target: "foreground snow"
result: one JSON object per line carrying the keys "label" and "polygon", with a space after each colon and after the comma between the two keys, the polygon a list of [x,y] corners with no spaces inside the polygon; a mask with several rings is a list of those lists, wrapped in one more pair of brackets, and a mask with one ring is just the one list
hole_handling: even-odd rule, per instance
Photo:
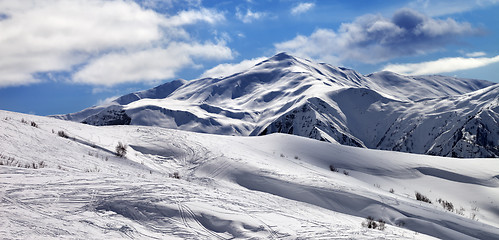
{"label": "foreground snow", "polygon": [[[111,238],[208,239],[253,238],[288,239],[304,238],[309,239],[333,238],[344,239],[428,239],[434,237],[448,239],[499,239],[499,161],[495,159],[478,159],[462,160],[357,148],[321,142],[296,136],[277,134],[260,137],[234,137],[203,134],[152,127],[132,126],[97,127],[49,118],[0,111],[0,161],[6,165],[0,166],[0,236],[11,239],[72,238],[95,239]],[[361,226],[367,216],[385,220],[388,224],[384,231],[369,229]],[[114,149],[119,141],[129,145],[126,159],[114,156]],[[445,210],[435,201],[440,198],[451,203],[461,214]],[[434,204],[414,200],[416,191],[428,197]],[[56,134],[62,130],[70,138],[63,138]],[[181,179],[172,178],[177,172]],[[338,172],[330,171],[332,165]],[[31,121],[35,122],[37,127],[31,126]]]}

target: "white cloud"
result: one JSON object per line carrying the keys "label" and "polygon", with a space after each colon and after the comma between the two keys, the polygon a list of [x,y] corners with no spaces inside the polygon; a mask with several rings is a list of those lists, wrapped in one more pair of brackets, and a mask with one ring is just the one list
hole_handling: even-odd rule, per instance
{"label": "white cloud", "polygon": [[176,27],[186,25],[193,24],[197,22],[206,22],[212,24],[219,22],[225,21],[225,16],[221,13],[214,10],[204,9],[196,10],[182,11],[175,15],[166,19],[166,25]]}
{"label": "white cloud", "polygon": [[257,64],[258,63],[267,59],[266,57],[259,57],[261,58],[257,58],[245,60],[241,61],[240,63],[230,64],[227,63],[218,65],[204,72],[200,77],[202,78],[206,78],[210,77],[213,78],[217,78],[229,76],[233,74],[241,72]]}
{"label": "white cloud", "polygon": [[117,95],[115,96],[110,97],[103,99],[99,99],[96,104],[96,106],[98,106],[111,103],[113,101],[119,97],[121,97]]}
{"label": "white cloud", "polygon": [[440,0],[436,1],[428,0],[415,0],[408,3],[408,7],[415,9],[433,17],[440,16],[455,14],[466,12],[476,9],[483,8],[494,5],[499,3],[499,0]]}
{"label": "white cloud", "polygon": [[219,45],[208,43],[204,44],[172,43],[166,48],[154,48],[136,52],[126,53],[111,53],[103,56],[92,62],[79,71],[74,76],[74,80],[79,83],[83,83],[95,85],[102,85],[109,86],[122,83],[139,82],[153,82],[175,77],[175,73],[179,70],[188,66],[194,65],[194,59],[201,59],[224,60],[232,58],[232,53],[230,49],[223,45]]}
{"label": "white cloud", "polygon": [[470,53],[466,53],[465,55],[468,57],[481,57],[486,55],[486,53],[484,52],[474,52]]}
{"label": "white cloud", "polygon": [[314,3],[310,3],[306,2],[308,3],[301,3],[291,9],[291,14],[294,15],[298,15],[306,12],[312,9],[315,5]]}
{"label": "white cloud", "polygon": [[254,21],[254,20],[258,20],[261,19],[267,15],[267,13],[263,12],[254,12],[249,9],[246,10],[246,13],[240,12],[242,11],[238,8],[236,8],[236,17],[240,20],[245,23],[250,23]]}
{"label": "white cloud", "polygon": [[[196,43],[189,39],[189,35],[182,27],[186,25],[202,22],[213,24],[225,20],[224,14],[208,9],[200,9],[180,12],[171,16],[164,16],[152,10],[145,9],[134,2],[121,0],[108,1],[102,0],[41,0],[37,1],[0,1],[0,8],[5,17],[0,20],[0,87],[12,86],[35,83],[41,81],[35,77],[37,73],[45,73],[63,71],[71,73],[75,67],[87,64],[93,66],[93,60],[104,54],[112,56],[113,54],[127,57],[122,52],[134,52],[155,49],[159,46],[168,47],[170,42],[181,39],[195,45]],[[119,74],[111,72],[107,75]],[[100,79],[101,83],[107,79]]]}
{"label": "white cloud", "polygon": [[401,64],[391,64],[384,67],[383,71],[390,71],[402,74],[411,75],[423,75],[444,73],[477,68],[489,65],[495,63],[499,63],[499,55],[491,58],[465,58],[461,57],[449,58],[444,58],[433,61],[423,62],[419,63]]}
{"label": "white cloud", "polygon": [[299,35],[291,40],[274,44],[277,52],[286,52],[303,57],[330,62],[334,64],[347,60],[354,60],[369,63],[376,63],[385,61],[393,58],[427,53],[438,49],[454,42],[461,36],[475,34],[476,32],[468,22],[460,23],[450,18],[444,19],[430,18],[411,9],[401,9],[396,11],[391,19],[378,15],[365,15],[357,18],[353,23],[343,23],[337,31],[330,29],[318,29],[309,36]]}

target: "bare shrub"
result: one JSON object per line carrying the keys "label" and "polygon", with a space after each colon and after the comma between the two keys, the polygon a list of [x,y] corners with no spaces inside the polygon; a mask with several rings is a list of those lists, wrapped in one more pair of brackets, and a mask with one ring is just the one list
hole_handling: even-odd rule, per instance
{"label": "bare shrub", "polygon": [[376,222],[373,217],[369,216],[368,215],[365,222],[362,222],[362,226],[365,227],[372,229],[377,229],[382,231],[386,229],[385,224],[386,223],[384,220],[380,219]]}
{"label": "bare shrub", "polygon": [[431,204],[432,203],[431,200],[422,194],[418,192],[416,192],[415,195],[417,200],[420,201],[426,202]]}
{"label": "bare shrub", "polygon": [[393,188],[390,188],[389,192],[393,194],[395,192]]}
{"label": "bare shrub", "polygon": [[454,207],[452,203],[447,201],[440,198],[436,201],[441,204],[443,208],[447,210],[452,212],[454,211]]}
{"label": "bare shrub", "polygon": [[60,130],[61,131],[58,131],[57,135],[58,133],[58,136],[65,138],[69,138],[69,137],[64,131]]}
{"label": "bare shrub", "polygon": [[349,172],[345,170],[343,170],[343,174],[347,176],[349,176]]}
{"label": "bare shrub", "polygon": [[120,157],[124,158],[127,152],[127,145],[122,143],[123,142],[118,142],[118,144],[115,148],[115,154]]}
{"label": "bare shrub", "polygon": [[30,125],[33,127],[38,128],[38,124],[36,122],[32,121],[31,121]]}
{"label": "bare shrub", "polygon": [[[169,175],[171,178],[180,179],[180,176],[178,172],[174,172],[173,174],[169,174]],[[151,172],[150,172],[151,174],[153,173]]]}
{"label": "bare shrub", "polygon": [[381,219],[378,219],[378,229],[382,231],[384,231],[386,227],[385,228],[385,223],[387,223],[383,220]]}
{"label": "bare shrub", "polygon": [[336,172],[340,171],[335,167],[333,167],[335,166],[331,164],[329,167],[331,171]]}

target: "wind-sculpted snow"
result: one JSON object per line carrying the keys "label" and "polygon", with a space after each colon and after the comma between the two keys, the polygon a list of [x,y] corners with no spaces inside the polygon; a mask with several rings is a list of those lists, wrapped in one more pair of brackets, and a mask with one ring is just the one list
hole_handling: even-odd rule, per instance
{"label": "wind-sculpted snow", "polygon": [[207,78],[189,81],[179,80],[164,84],[152,89],[126,95],[108,104],[94,107],[75,113],[55,117],[62,119],[97,125],[131,124],[136,125],[157,126],[198,132],[228,135],[261,135],[273,133],[287,133],[352,146],[465,158],[476,157],[499,157],[497,126],[498,118],[497,105],[498,86],[486,81],[440,76],[404,76],[389,72],[379,72],[364,76],[353,70],[293,57],[285,53],[280,53],[242,72],[223,78]]}
{"label": "wind-sculpted snow", "polygon": [[[9,239],[72,238],[99,239],[316,239],[324,238],[363,239],[495,239],[499,238],[499,180],[497,176],[499,163],[497,159],[456,159],[359,148],[327,143],[287,134],[275,134],[253,137],[210,135],[148,126],[93,126],[50,118],[0,111],[0,226],[0,236]],[[387,225],[384,231],[362,227],[368,216],[385,221]],[[128,146],[124,159],[114,154],[118,141]],[[433,204],[415,200],[415,192],[420,192],[432,200]],[[453,203],[454,210],[446,210],[438,203],[437,198]]]}

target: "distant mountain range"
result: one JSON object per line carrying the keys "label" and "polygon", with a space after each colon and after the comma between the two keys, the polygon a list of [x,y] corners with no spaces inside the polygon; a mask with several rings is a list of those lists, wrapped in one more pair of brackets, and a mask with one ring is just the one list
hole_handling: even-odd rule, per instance
{"label": "distant mountain range", "polygon": [[151,89],[122,96],[110,103],[92,107],[76,113],[53,116],[57,118],[95,125],[146,125],[225,135],[264,135],[278,132],[292,134],[329,142],[366,148],[465,158],[486,157],[499,157],[499,85],[488,81],[441,76],[404,76],[389,72],[379,72],[367,75],[360,74],[353,70],[307,60],[280,53],[242,72],[221,78],[206,78],[189,81],[177,80],[163,84]]}

